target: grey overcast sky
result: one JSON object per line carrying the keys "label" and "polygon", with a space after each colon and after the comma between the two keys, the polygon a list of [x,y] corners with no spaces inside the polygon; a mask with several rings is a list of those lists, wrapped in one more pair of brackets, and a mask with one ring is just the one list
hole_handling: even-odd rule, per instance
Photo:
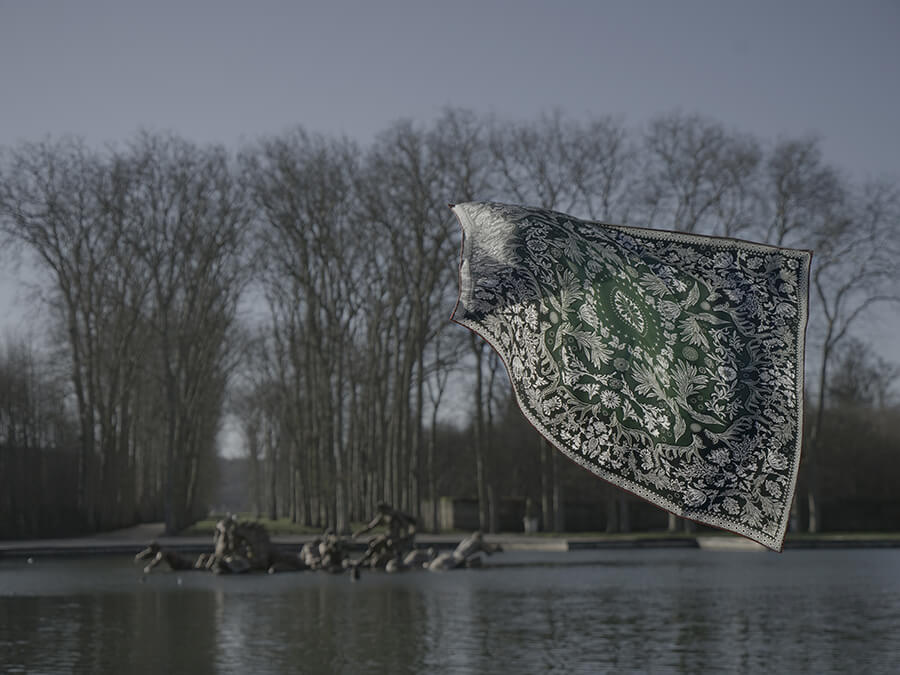
{"label": "grey overcast sky", "polygon": [[[900,0],[729,1],[467,1],[253,2],[205,1],[0,1],[0,145],[69,132],[94,143],[125,140],[140,127],[173,131],[197,141],[219,141],[232,145],[300,123],[313,131],[345,134],[365,141],[398,117],[429,120],[448,104],[513,118],[529,118],[556,107],[574,115],[613,113],[638,126],[654,114],[675,109],[703,114],[771,141],[782,135],[821,134],[828,159],[858,177],[900,174]],[[0,299],[13,297],[19,271],[0,272]]]}
{"label": "grey overcast sky", "polygon": [[299,123],[314,131],[344,133],[364,141],[398,117],[431,119],[447,104],[524,119],[557,106],[572,114],[614,113],[637,125],[652,115],[677,108],[716,117],[727,125],[772,139],[781,134],[821,133],[829,159],[853,172],[900,175],[900,1],[640,1],[492,1],[228,2],[93,0],[50,1],[0,0],[0,144],[69,132],[96,142],[125,139],[140,127],[171,130],[193,139],[234,143]]}

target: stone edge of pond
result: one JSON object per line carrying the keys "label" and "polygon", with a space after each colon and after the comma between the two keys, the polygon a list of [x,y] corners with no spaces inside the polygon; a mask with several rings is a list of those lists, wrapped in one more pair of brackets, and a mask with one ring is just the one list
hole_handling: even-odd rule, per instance
{"label": "stone edge of pond", "polygon": [[[509,535],[500,534],[487,537],[490,541],[502,544],[507,551],[557,552],[618,549],[694,548],[711,551],[734,552],[767,551],[762,546],[744,538],[724,535],[637,537],[556,537]],[[0,558],[42,557],[46,556],[73,557],[108,555],[133,555],[148,544],[149,540],[106,537],[101,536],[65,539],[0,541]],[[870,548],[900,548],[900,533],[877,536],[827,535],[817,537],[787,538],[784,550]],[[165,547],[181,553],[199,553],[211,551],[209,540],[204,537],[158,537],[159,543]],[[452,535],[424,536],[417,537],[419,547],[433,547],[446,550],[455,547],[463,537]],[[275,536],[272,541],[281,548],[298,548],[312,536]],[[355,542],[350,546],[355,550],[365,550],[365,542]]]}

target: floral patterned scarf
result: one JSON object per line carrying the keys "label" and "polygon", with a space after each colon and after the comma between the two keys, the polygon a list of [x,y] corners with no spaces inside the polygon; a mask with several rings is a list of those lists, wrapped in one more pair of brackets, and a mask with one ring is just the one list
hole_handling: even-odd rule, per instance
{"label": "floral patterned scarf", "polygon": [[500,354],[508,369],[517,401],[526,418],[560,451],[598,476],[677,515],[738,533],[775,550],[781,550],[794,492],[801,447],[804,340],[807,312],[810,253],[729,239],[588,222],[548,210],[491,203],[467,203],[453,206],[464,232],[460,272],[460,297],[452,319],[482,336]]}

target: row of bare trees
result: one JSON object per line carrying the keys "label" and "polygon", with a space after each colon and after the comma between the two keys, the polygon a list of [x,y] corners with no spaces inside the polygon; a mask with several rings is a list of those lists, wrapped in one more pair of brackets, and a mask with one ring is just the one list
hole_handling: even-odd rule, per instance
{"label": "row of bare trees", "polygon": [[[234,359],[236,309],[247,273],[245,255],[250,213],[229,157],[221,148],[199,147],[170,136],[141,134],[124,149],[96,152],[73,140],[24,144],[4,154],[0,184],[0,214],[4,234],[35,268],[47,319],[48,341],[69,379],[60,403],[75,422],[74,439],[58,449],[75,453],[75,469],[64,477],[76,492],[74,508],[80,529],[94,530],[131,524],[139,519],[164,518],[168,531],[177,531],[206,511],[199,492],[214,458],[227,377]],[[46,487],[33,476],[29,487],[39,494]],[[41,443],[29,446],[32,451],[44,450]]]}
{"label": "row of bare trees", "polygon": [[458,361],[459,336],[447,332],[447,316],[452,305],[458,230],[446,205],[446,195],[474,198],[483,169],[475,152],[475,118],[456,111],[424,131],[404,122],[389,129],[365,153],[351,142],[320,138],[298,131],[261,142],[241,154],[240,165],[258,220],[258,280],[268,308],[268,321],[258,333],[247,369],[240,411],[252,462],[267,479],[265,504],[270,516],[281,512],[307,524],[333,524],[343,531],[351,520],[362,520],[380,499],[419,513],[425,500],[436,503],[434,438],[426,433],[426,419],[435,419],[446,386],[448,369]]}
{"label": "row of bare trees", "polygon": [[[501,363],[481,342],[447,321],[455,299],[459,232],[446,203],[490,198],[537,205],[599,220],[748,238],[814,249],[810,368],[816,401],[806,466],[815,467],[832,366],[843,343],[862,330],[867,310],[897,297],[898,193],[894,183],[856,184],[827,164],[815,137],[764,142],[702,117],[677,113],[660,116],[638,130],[611,116],[578,121],[557,112],[532,121],[510,122],[451,108],[429,124],[395,123],[368,145],[295,130],[257,141],[234,154],[164,135],[141,134],[124,148],[97,152],[71,141],[21,145],[5,153],[0,168],[0,220],[5,235],[41,272],[44,305],[57,368],[68,375],[61,402],[77,429],[68,447],[78,459],[73,481],[83,526],[96,529],[163,515],[170,530],[177,530],[203,510],[203,491],[227,397],[242,430],[258,507],[269,515],[344,530],[383,500],[435,522],[438,496],[462,491],[478,496],[481,525],[491,529],[517,464],[538,466],[541,481],[522,476],[520,494],[539,506],[545,528],[561,527],[566,484],[557,454],[538,442],[511,452],[501,426],[510,390]],[[465,449],[448,449],[439,431],[449,418],[448,400],[469,435]],[[817,529],[818,474],[808,471],[809,527]],[[627,523],[626,500],[609,488],[608,499]]]}
{"label": "row of bare trees", "polygon": [[[311,523],[344,523],[363,516],[379,498],[435,520],[436,498],[459,482],[435,468],[444,464],[434,456],[440,408],[452,372],[462,364],[471,375],[457,379],[468,402],[469,452],[458,452],[466,491],[478,497],[480,521],[487,530],[496,523],[497,504],[515,456],[505,456],[506,438],[494,427],[510,391],[499,363],[480,342],[445,322],[456,292],[455,265],[458,236],[443,206],[447,200],[494,199],[533,204],[601,220],[755,239],[778,245],[814,248],[809,363],[813,412],[805,463],[809,528],[818,530],[816,466],[831,365],[842,342],[865,330],[866,311],[897,299],[900,201],[895,183],[871,181],[858,185],[824,161],[818,138],[782,139],[766,143],[698,115],[668,114],[635,131],[611,116],[578,121],[556,113],[526,123],[486,118],[451,109],[430,125],[394,124],[369,148],[295,132],[260,144],[245,153],[245,175],[261,217],[261,257],[268,260],[262,279],[271,310],[271,325],[260,334],[260,357],[269,369],[252,368],[255,391],[272,393],[271,378],[277,376],[281,419],[267,434],[250,443],[261,466],[276,460],[284,467],[265,488],[269,510]],[[562,527],[561,506],[565,496],[557,454],[536,442],[541,482],[519,487],[538,504],[546,527]],[[626,501],[619,491],[608,490],[609,507],[628,522]]]}

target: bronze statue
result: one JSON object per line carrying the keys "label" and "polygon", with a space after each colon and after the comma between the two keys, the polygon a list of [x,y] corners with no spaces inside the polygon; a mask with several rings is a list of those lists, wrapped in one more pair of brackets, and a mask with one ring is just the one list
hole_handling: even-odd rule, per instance
{"label": "bronze statue", "polygon": [[380,525],[386,526],[388,532],[375,536],[369,540],[367,549],[361,558],[353,563],[354,569],[365,565],[374,568],[386,568],[390,563],[394,569],[401,563],[404,556],[414,548],[417,520],[412,516],[394,508],[384,502],[377,504],[377,514],[365,527],[352,535],[354,539],[374,529]]}
{"label": "bronze statue", "polygon": [[386,503],[382,502],[377,505],[378,513],[366,527],[353,534],[354,539],[372,530],[380,525],[385,525],[388,530],[386,537],[391,539],[396,547],[410,549],[413,545],[417,522],[414,517],[393,508]]}
{"label": "bronze statue", "polygon": [[502,547],[498,544],[491,544],[484,541],[481,530],[475,532],[469,537],[460,542],[453,552],[443,553],[430,562],[425,566],[432,571],[438,571],[468,567],[480,567],[482,563],[481,556],[476,554],[482,551],[488,555],[502,551]]}
{"label": "bronze statue", "polygon": [[349,554],[345,542],[331,529],[327,529],[318,546],[319,559],[318,568],[330,572],[339,572],[347,568],[349,564]]}
{"label": "bronze statue", "polygon": [[184,556],[175,552],[162,549],[155,540],[149,546],[138,553],[134,558],[135,562],[151,560],[144,568],[144,573],[148,573],[162,562],[165,562],[171,570],[175,571],[196,570],[205,568],[206,556],[201,556],[195,559]]}
{"label": "bronze statue", "polygon": [[196,560],[189,559],[174,552],[162,549],[157,542],[153,542],[149,547],[136,555],[135,561],[152,559],[143,570],[148,573],[161,562],[165,561],[172,570],[203,569],[219,573],[237,574],[257,570],[263,570],[273,573],[277,571],[309,569],[299,556],[284,554],[272,545],[267,531],[263,525],[250,521],[240,521],[233,517],[228,517],[217,522],[215,527],[213,553],[200,555]]}

